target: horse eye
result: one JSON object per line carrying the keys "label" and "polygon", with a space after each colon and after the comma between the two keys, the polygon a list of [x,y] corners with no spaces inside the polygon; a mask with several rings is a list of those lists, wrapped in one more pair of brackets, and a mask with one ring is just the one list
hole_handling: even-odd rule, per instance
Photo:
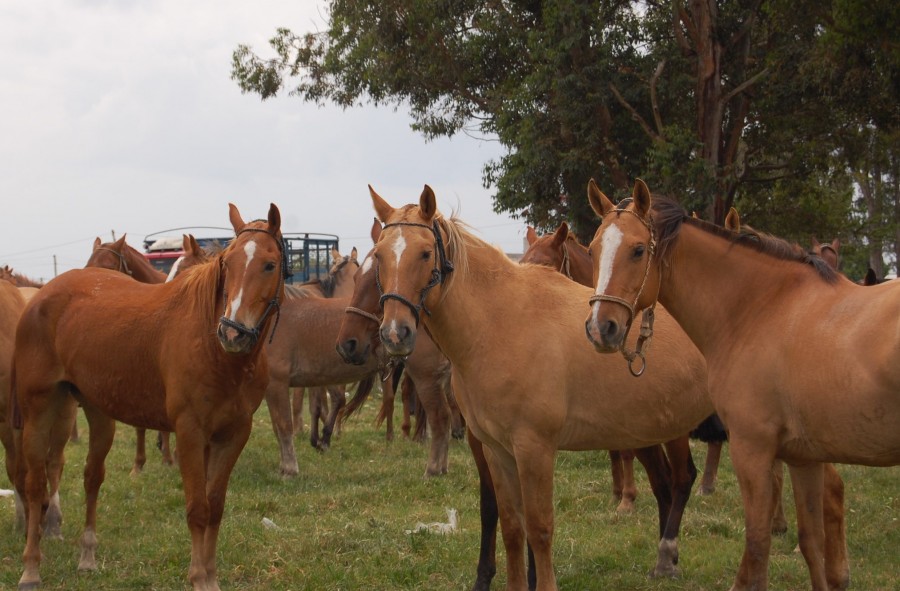
{"label": "horse eye", "polygon": [[271,262],[267,262],[265,266],[265,271],[269,272],[274,270],[276,267],[275,263]]}
{"label": "horse eye", "polygon": [[426,251],[422,253],[422,260],[426,261],[430,259],[431,257],[431,253],[430,251]]}
{"label": "horse eye", "polygon": [[634,257],[637,258],[641,258],[644,254],[645,250],[645,246],[643,245],[639,245],[635,247],[634,252]]}

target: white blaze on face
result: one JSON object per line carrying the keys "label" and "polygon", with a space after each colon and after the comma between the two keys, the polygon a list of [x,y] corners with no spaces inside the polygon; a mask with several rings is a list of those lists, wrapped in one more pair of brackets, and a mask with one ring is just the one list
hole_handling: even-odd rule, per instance
{"label": "white blaze on face", "polygon": [[165,282],[167,283],[173,280],[177,274],[179,268],[185,257],[181,255],[173,264]]}
{"label": "white blaze on face", "polygon": [[[232,300],[230,304],[231,308],[231,312],[229,319],[236,322],[236,316],[242,302],[243,288],[242,286],[237,295]],[[245,267],[245,271],[249,266],[254,256],[256,248],[256,242],[251,240],[244,245],[244,251],[246,256]]]}
{"label": "white blaze on face", "polygon": [[373,263],[373,257],[367,256],[362,265],[361,269],[361,273],[364,275],[368,273],[372,269]]}
{"label": "white blaze on face", "polygon": [[[397,228],[397,235],[392,246],[392,250],[395,256],[397,268],[399,270],[400,261],[407,245],[403,233],[402,228]],[[398,331],[398,327],[395,319],[392,319],[389,328],[392,335],[396,335]],[[395,282],[393,289],[395,292],[399,291],[399,271],[396,275]]]}
{"label": "white blaze on face", "polygon": [[[600,260],[598,264],[598,279],[595,291],[595,295],[604,295],[611,279],[615,257],[623,239],[623,234],[617,226],[611,226],[603,233],[601,245],[601,253]],[[597,301],[592,306],[592,317],[596,322],[600,303],[601,302]]]}

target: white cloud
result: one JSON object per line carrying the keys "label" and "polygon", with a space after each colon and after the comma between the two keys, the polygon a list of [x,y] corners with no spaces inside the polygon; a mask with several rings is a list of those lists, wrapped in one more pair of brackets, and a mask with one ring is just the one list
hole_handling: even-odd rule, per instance
{"label": "white cloud", "polygon": [[269,201],[280,205],[286,230],[339,234],[342,250],[367,247],[372,211],[366,187],[369,183],[396,205],[416,200],[425,182],[435,189],[442,211],[460,207],[461,217],[506,251],[521,251],[524,224],[492,212],[489,193],[481,187],[482,164],[500,154],[499,145],[464,137],[427,143],[409,129],[410,117],[387,108],[324,109],[287,96],[264,102],[251,95],[242,95],[230,77],[231,53],[240,42],[266,54],[267,40],[280,25],[303,31],[325,28],[320,3],[263,1],[72,1],[6,2],[0,5],[0,189],[4,230],[0,234],[0,262],[34,278],[51,278],[55,254],[58,273],[85,264],[94,238],[126,233],[136,248],[145,234],[168,228],[194,225],[227,226],[227,202],[235,202],[247,218],[265,215]]}

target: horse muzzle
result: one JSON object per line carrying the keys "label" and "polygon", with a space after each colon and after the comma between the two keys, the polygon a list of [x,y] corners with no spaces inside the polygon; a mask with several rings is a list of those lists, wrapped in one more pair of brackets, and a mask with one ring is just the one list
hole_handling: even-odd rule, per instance
{"label": "horse muzzle", "polygon": [[624,336],[624,330],[613,320],[596,321],[593,317],[589,317],[585,323],[585,329],[587,338],[592,344],[597,352],[602,353],[612,353],[618,351],[621,347]]}
{"label": "horse muzzle", "polygon": [[224,324],[220,321],[217,328],[217,336],[221,346],[226,353],[233,354],[242,354],[251,352],[255,347],[258,341],[258,335],[255,331],[237,326]]}
{"label": "horse muzzle", "polygon": [[415,345],[416,337],[416,331],[409,324],[392,322],[389,324],[381,326],[379,334],[384,350],[387,354],[393,357],[405,357],[412,353]]}
{"label": "horse muzzle", "polygon": [[336,351],[346,363],[354,365],[364,365],[368,359],[370,352],[370,347],[368,344],[364,347],[360,347],[358,339],[348,339],[336,344]]}

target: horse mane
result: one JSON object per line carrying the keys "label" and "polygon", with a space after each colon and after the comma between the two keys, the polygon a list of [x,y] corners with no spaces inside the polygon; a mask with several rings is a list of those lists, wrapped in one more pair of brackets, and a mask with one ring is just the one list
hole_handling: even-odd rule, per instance
{"label": "horse mane", "polygon": [[184,276],[175,281],[170,283],[177,291],[178,296],[173,301],[189,315],[205,319],[215,318],[221,278],[223,252],[214,258],[190,267],[184,271]]}
{"label": "horse mane", "polygon": [[791,261],[811,266],[822,279],[829,283],[837,282],[839,274],[818,256],[810,254],[797,244],[757,230],[737,233],[707,221],[691,217],[677,202],[667,197],[654,195],[651,202],[652,216],[652,223],[657,236],[657,249],[660,260],[664,260],[678,238],[681,228],[685,223],[721,238],[733,244],[752,249],[763,254],[780,260]]}
{"label": "horse mane", "polygon": [[31,287],[38,288],[43,287],[44,284],[14,271],[6,264],[0,271],[0,279],[8,281],[17,287]]}
{"label": "horse mane", "polygon": [[314,293],[312,289],[308,289],[316,283],[311,281],[312,282],[305,282],[301,284],[285,284],[285,294],[286,298],[295,299],[304,299],[312,297],[319,297],[318,294]]}
{"label": "horse mane", "polygon": [[[449,219],[438,213],[435,217],[436,222],[446,235],[445,250],[448,261],[452,263],[454,270],[445,278],[444,293],[451,289],[455,278],[467,276],[470,272],[468,249],[472,247],[477,248],[486,248],[494,250],[501,255],[502,260],[512,268],[517,266],[500,248],[483,240],[475,235],[467,224],[453,214]],[[493,273],[498,269],[484,269],[484,271]]]}

